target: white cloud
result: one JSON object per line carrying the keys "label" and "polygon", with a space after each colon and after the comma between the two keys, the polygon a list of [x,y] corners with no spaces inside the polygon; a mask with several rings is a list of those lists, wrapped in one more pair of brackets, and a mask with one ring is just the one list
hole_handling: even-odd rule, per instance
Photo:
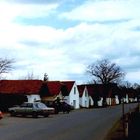
{"label": "white cloud", "polygon": [[[108,0],[106,1],[102,1],[98,3],[98,1],[91,1],[87,2],[83,5],[69,13],[66,13],[62,16],[66,16],[70,19],[86,20],[84,22],[80,22],[75,26],[64,29],[63,28],[59,29],[49,26],[22,25],[14,23],[13,19],[18,16],[27,16],[32,18],[35,16],[47,16],[48,13],[44,13],[43,9],[49,12],[57,7],[57,5],[52,5],[52,7],[45,8],[41,9],[38,5],[32,7],[32,5],[28,5],[27,10],[23,5],[15,10],[15,4],[13,7],[9,7],[9,10],[7,14],[7,19],[4,19],[4,16],[0,16],[0,20],[3,20],[4,23],[0,22],[0,47],[1,57],[13,57],[17,60],[16,67],[12,74],[7,76],[11,78],[17,78],[24,77],[28,72],[32,72],[36,75],[38,75],[42,80],[44,73],[48,73],[50,79],[55,80],[65,80],[71,77],[76,77],[70,80],[76,80],[77,77],[80,82],[86,79],[84,73],[87,65],[92,63],[101,58],[108,58],[114,61],[124,69],[128,74],[127,78],[133,81],[133,74],[136,76],[139,72],[140,41],[139,39],[140,37],[140,24],[139,15],[135,15],[137,8],[138,3],[135,3],[135,5],[129,5],[134,1],[130,0],[126,1],[125,0],[115,1]],[[87,21],[99,20],[100,21],[124,19],[125,18],[138,18],[136,19],[130,20],[123,22],[111,24],[95,23],[90,22],[90,25]],[[0,4],[0,12],[6,12],[8,6],[2,9]],[[131,10],[132,13],[127,12],[134,7],[132,6],[136,7],[135,11]],[[91,12],[95,12],[95,14],[87,14]],[[111,8],[113,11],[109,13],[110,9],[107,8]],[[23,15],[22,11],[25,11],[25,15]],[[12,9],[13,13],[9,14]],[[124,3],[126,3],[126,7],[124,7]],[[140,79],[136,78],[137,82]],[[119,13],[115,11],[120,10]],[[35,9],[39,9],[36,12]],[[27,13],[31,13],[28,15]]]}
{"label": "white cloud", "polygon": [[136,71],[138,72],[131,72],[127,73],[126,78],[127,80],[132,82],[133,83],[139,83],[139,79],[140,71]]}
{"label": "white cloud", "polygon": [[101,22],[116,20],[120,20],[136,18],[140,18],[139,12],[140,2],[139,0],[105,0],[95,1],[89,0],[82,5],[68,12],[63,13],[60,17],[66,18],[72,20],[90,21],[103,21]]}
{"label": "white cloud", "polygon": [[[109,58],[128,70],[131,71],[131,67],[135,66],[140,59],[134,56],[139,55],[140,51],[140,44],[139,40],[140,34],[133,30],[132,29],[138,24],[135,24],[130,21],[126,27],[124,23],[119,24],[119,26],[108,25],[98,24],[92,24],[82,23],[72,28],[64,30],[59,30],[51,27],[43,26],[29,26],[13,25],[13,27],[0,34],[2,38],[2,43],[4,47],[0,47],[2,49],[6,48],[11,51],[13,49],[13,55],[17,60],[17,65],[19,68],[21,67],[23,73],[21,74],[21,70],[18,69],[15,73],[15,77],[20,78],[17,76],[26,74],[32,70],[36,75],[40,75],[41,78],[46,71],[49,75],[51,79],[65,79],[69,78],[69,75],[73,75],[75,74],[79,75],[84,74],[85,69],[87,65],[101,58]],[[33,41],[39,44],[36,46],[31,46],[25,43],[27,41]],[[7,38],[8,42],[5,42]],[[134,61],[130,61],[130,59]]]}
{"label": "white cloud", "polygon": [[32,18],[43,17],[47,17],[50,13],[54,12],[54,11],[59,5],[57,3],[47,4],[43,5],[43,4],[38,5],[34,4],[14,4],[6,2],[2,2],[1,0],[0,5],[0,13],[3,13],[1,14],[0,15],[0,21],[1,21],[0,25],[4,25],[10,22],[10,23],[14,21],[15,19],[19,17]]}
{"label": "white cloud", "polygon": [[19,7],[19,11],[18,11],[20,16],[28,18],[33,18],[42,17],[46,17],[58,7],[58,4],[54,4],[42,5],[43,4],[38,5],[34,4],[35,5],[20,5],[22,6],[17,5],[18,9]]}

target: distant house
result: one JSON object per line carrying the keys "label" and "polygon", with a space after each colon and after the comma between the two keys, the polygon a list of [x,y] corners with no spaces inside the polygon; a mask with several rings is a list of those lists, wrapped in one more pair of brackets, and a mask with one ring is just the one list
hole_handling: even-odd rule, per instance
{"label": "distant house", "polygon": [[80,107],[87,108],[89,108],[89,97],[87,87],[84,85],[78,85],[77,88],[78,86],[79,96],[80,100],[79,98]]}
{"label": "distant house", "polygon": [[100,102],[100,106],[103,106],[104,102],[103,104],[104,100],[103,102],[104,97],[106,100],[105,99],[106,105],[110,106],[115,105],[120,103],[119,98],[119,93],[118,89],[117,84],[111,83],[106,85],[101,84],[97,84],[95,85],[97,88],[99,92],[101,100],[98,102]]}
{"label": "distant house", "polygon": [[94,104],[94,107],[101,106],[102,104],[102,100],[100,94],[99,88],[98,88],[93,84],[88,84],[86,85],[90,99],[89,97],[89,105],[92,107]]}
{"label": "distant house", "polygon": [[134,88],[130,87],[131,88],[124,87],[120,87],[121,103],[122,102],[126,103],[137,102],[138,100],[138,94],[136,90]]}
{"label": "distant house", "polygon": [[86,87],[88,93],[89,99],[89,107],[93,107],[93,106],[95,103],[93,96],[94,92],[94,88],[93,87],[91,84],[88,84],[83,86],[87,86]]}
{"label": "distant house", "polygon": [[120,103],[119,96],[119,90],[117,86],[117,84],[111,84],[109,85],[108,86],[108,92],[107,90],[108,93],[106,99],[107,105],[116,105]]}
{"label": "distant house", "polygon": [[67,104],[68,102],[68,104],[73,106],[75,109],[79,109],[80,105],[79,107],[79,92],[75,81],[61,81],[61,83],[65,85],[67,88],[67,95],[66,93],[64,99]]}
{"label": "distant house", "polygon": [[107,105],[115,105],[120,103],[119,101],[119,97],[118,93],[119,94],[117,85],[115,84],[104,85],[102,84],[87,84],[86,87],[87,85],[87,89],[90,96],[92,97],[94,104],[95,108],[97,106],[103,106],[103,100],[105,97],[106,101],[105,99]]}
{"label": "distant house", "polygon": [[127,88],[125,93],[124,102],[127,103],[137,102],[137,96],[135,90],[132,88]]}
{"label": "distant house", "polygon": [[40,90],[42,85],[42,81],[40,80],[1,80],[0,83],[0,107],[3,108],[3,107],[5,108],[16,104],[20,104],[25,101],[32,102],[36,101],[41,100],[40,96],[39,93],[40,95]]}

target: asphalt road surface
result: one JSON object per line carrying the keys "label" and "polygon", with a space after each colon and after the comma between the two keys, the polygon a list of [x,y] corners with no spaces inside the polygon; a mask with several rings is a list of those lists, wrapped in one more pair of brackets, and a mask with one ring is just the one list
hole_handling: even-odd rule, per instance
{"label": "asphalt road surface", "polygon": [[[36,119],[31,117],[11,117],[7,115],[1,120],[0,121],[0,140],[103,140],[109,130],[115,122],[122,114],[122,106],[120,105],[118,106],[110,107],[106,108],[94,109],[82,109],[74,111],[69,114],[64,114],[52,115],[47,118],[45,118],[41,117]],[[125,105],[125,111],[128,111],[136,106],[136,104],[132,104],[128,105]]]}

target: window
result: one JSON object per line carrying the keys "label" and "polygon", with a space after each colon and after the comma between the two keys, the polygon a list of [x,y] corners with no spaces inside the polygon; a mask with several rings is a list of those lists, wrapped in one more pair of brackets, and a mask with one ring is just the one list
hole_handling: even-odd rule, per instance
{"label": "window", "polygon": [[74,94],[76,94],[76,87],[74,87]]}
{"label": "window", "polygon": [[46,105],[42,103],[37,103],[35,104],[36,108],[46,108]]}
{"label": "window", "polygon": [[24,103],[19,107],[27,107],[27,105],[28,104]]}
{"label": "window", "polygon": [[87,101],[85,101],[85,107],[87,107]]}
{"label": "window", "polygon": [[33,106],[33,104],[32,103],[28,103],[27,106],[27,107],[32,108]]}
{"label": "window", "polygon": [[86,90],[85,93],[85,97],[89,96],[88,95]]}

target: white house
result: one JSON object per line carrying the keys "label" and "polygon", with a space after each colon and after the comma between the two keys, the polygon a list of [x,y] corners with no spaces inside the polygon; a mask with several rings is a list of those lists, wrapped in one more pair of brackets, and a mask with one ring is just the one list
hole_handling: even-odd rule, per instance
{"label": "white house", "polygon": [[[101,93],[101,99],[99,102],[101,103],[98,103],[103,105],[103,97],[102,96],[105,95],[106,95],[106,104],[109,106],[115,105],[120,103],[119,102],[118,88],[116,84],[109,84],[106,86],[102,85],[98,85],[98,87]],[[106,93],[103,92],[107,91],[106,92]]]}
{"label": "white house", "polygon": [[2,96],[2,99],[4,96],[5,101],[4,105],[6,106],[8,106],[6,105],[11,106],[23,103],[24,102],[32,102],[36,101],[41,100],[40,97],[40,90],[42,86],[42,81],[40,80],[1,80],[0,92]]}
{"label": "white house", "polygon": [[79,109],[80,108],[79,103],[79,92],[75,81],[63,81],[60,83],[63,83],[67,88],[68,93],[64,98],[65,102],[72,106],[76,109]]}
{"label": "white house", "polygon": [[28,102],[32,102],[41,101],[40,95],[26,95],[27,97]]}
{"label": "white house", "polygon": [[[113,95],[115,96],[107,96],[106,98],[106,102],[108,106],[113,106],[119,104],[119,99],[118,95]],[[103,98],[102,96],[100,101],[98,101],[99,106],[102,106],[103,104]]]}
{"label": "white house", "polygon": [[93,107],[94,105],[93,97],[92,97],[94,93],[94,89],[93,85],[89,84],[83,86],[86,86],[86,89],[88,93],[89,103],[89,107]]}
{"label": "white house", "polygon": [[119,97],[118,95],[115,95],[115,99],[116,105],[120,104]]}
{"label": "white house", "polygon": [[99,99],[98,104],[99,107],[103,106],[103,97],[100,97],[100,101]]}
{"label": "white house", "polygon": [[[46,101],[53,101],[57,100],[58,97],[61,101],[63,98],[61,88],[62,86],[60,82],[61,81],[43,81],[41,86],[38,88],[40,89],[38,94],[34,95],[35,94],[27,95],[28,102],[41,101],[41,100],[45,102]],[[41,98],[40,96],[41,93]]]}
{"label": "white house", "polygon": [[89,108],[89,97],[87,89],[88,88],[84,85],[78,85],[77,88],[78,86],[79,95],[79,99],[80,107]]}

